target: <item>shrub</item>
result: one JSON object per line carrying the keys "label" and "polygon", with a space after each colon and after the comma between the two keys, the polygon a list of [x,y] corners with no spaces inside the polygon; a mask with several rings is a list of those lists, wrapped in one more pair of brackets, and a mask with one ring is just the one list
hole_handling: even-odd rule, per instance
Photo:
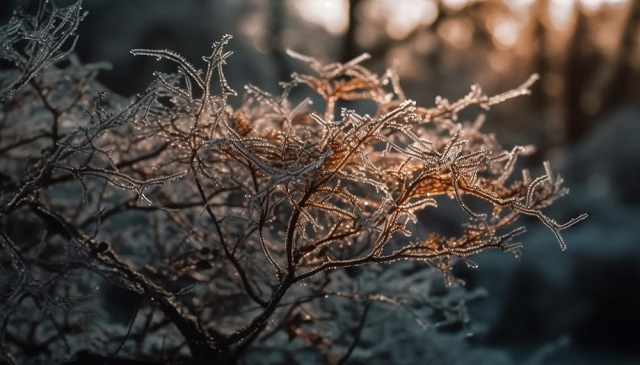
{"label": "shrub", "polygon": [[[68,360],[74,363],[136,359],[143,363],[182,361],[199,363],[248,361],[266,350],[292,360],[295,347],[317,361],[344,363],[355,351],[373,305],[399,306],[425,320],[430,316],[458,320],[468,294],[444,302],[429,291],[432,271],[442,272],[448,285],[453,284],[452,263],[462,261],[473,267],[470,256],[491,247],[517,254],[520,244],[511,241],[525,229],[513,226],[520,215],[535,216],[547,226],[565,249],[560,231],[583,219],[584,215],[560,225],[540,211],[566,192],[545,162],[545,175],[532,179],[526,170],[520,180],[512,177],[517,158],[533,151],[531,147],[502,148],[493,136],[481,133],[482,118],[472,123],[457,123],[457,113],[472,104],[484,108],[527,93],[535,75],[516,89],[490,98],[477,86],[455,103],[439,97],[434,108],[420,107],[405,97],[392,69],[379,76],[362,66],[366,54],[344,64],[323,65],[314,59],[289,51],[290,56],[309,65],[312,75],[295,74],[280,95],[272,95],[248,84],[241,107],[232,108],[228,99],[236,94],[224,75],[224,64],[232,59],[225,48],[231,36],[214,43],[203,72],[173,51],[138,49],[131,53],[173,62],[178,70],[172,74],[156,73],[152,85],[132,101],[108,94],[94,78],[104,64],[81,65],[71,54],[77,26],[84,15],[79,2],[62,9],[43,1],[35,17],[19,13],[0,30],[3,45],[0,57],[13,66],[2,74],[2,123],[0,129],[2,176],[0,250],[1,275],[0,348],[4,362]],[[451,238],[425,229],[419,221],[434,215],[441,198],[456,201],[468,218],[460,235]],[[376,105],[375,115],[362,115],[348,108],[336,113],[337,101],[368,100]],[[305,85],[319,96],[320,112],[312,109],[311,98],[292,104],[289,93]],[[406,288],[419,289],[421,301],[407,301]],[[401,260],[420,262],[423,266],[394,263]],[[402,270],[382,269],[387,262]]]}

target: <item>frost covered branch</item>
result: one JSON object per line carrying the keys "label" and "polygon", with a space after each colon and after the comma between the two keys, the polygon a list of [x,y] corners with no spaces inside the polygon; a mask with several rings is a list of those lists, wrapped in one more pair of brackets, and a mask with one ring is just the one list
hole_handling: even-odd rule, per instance
{"label": "frost covered branch", "polygon": [[[533,179],[526,170],[520,179],[515,176],[516,161],[532,152],[532,147],[517,146],[506,149],[480,130],[482,122],[458,122],[457,113],[474,104],[488,110],[493,105],[528,93],[535,75],[513,90],[490,97],[477,85],[457,102],[438,97],[433,107],[423,107],[406,98],[392,69],[379,76],[362,65],[367,54],[348,62],[325,65],[312,58],[290,51],[288,55],[311,66],[312,74],[295,74],[278,96],[247,85],[244,102],[234,109],[227,100],[236,93],[224,73],[225,63],[234,61],[226,48],[230,35],[215,43],[201,70],[174,51],[139,49],[131,53],[173,63],[178,70],[173,74],[157,73],[155,82],[133,102],[106,95],[95,79],[96,65],[56,64],[74,48],[75,31],[83,15],[80,1],[66,9],[44,4],[35,18],[15,18],[0,30],[2,41],[11,46],[25,41],[23,48],[4,48],[0,56],[14,63],[17,78],[2,87],[2,99],[21,96],[4,105],[0,132],[2,171],[0,202],[0,295],[0,357],[9,364],[23,357],[36,362],[46,356],[69,360],[73,354],[106,360],[112,354],[149,363],[160,342],[168,360],[188,360],[194,364],[235,362],[252,357],[256,348],[276,348],[294,340],[342,363],[351,355],[378,302],[403,307],[396,261],[414,261],[410,283],[428,291],[432,272],[442,273],[450,286],[455,282],[451,266],[458,261],[475,268],[470,256],[489,248],[517,253],[521,244],[511,241],[525,230],[515,222],[522,215],[536,217],[549,228],[563,250],[567,247],[560,232],[585,218],[586,214],[560,224],[541,211],[567,192],[547,162],[542,176]],[[422,218],[440,214],[438,204],[444,200],[454,200],[466,216],[461,234],[451,237],[419,226]],[[103,286],[133,298],[132,315],[119,324],[105,317],[94,326],[85,321],[91,306],[108,308],[115,299],[103,296]],[[341,324],[354,333],[346,348],[333,339],[341,334],[322,324],[345,302],[357,305],[357,315]],[[392,262],[382,286],[353,288],[355,276]],[[374,115],[362,115],[356,110],[335,111],[337,101],[370,100],[378,107]],[[308,87],[325,101],[322,110],[313,110],[309,98],[295,105],[288,98],[300,86]],[[444,310],[427,300],[420,311]],[[92,345],[97,338],[105,340],[103,348]]]}

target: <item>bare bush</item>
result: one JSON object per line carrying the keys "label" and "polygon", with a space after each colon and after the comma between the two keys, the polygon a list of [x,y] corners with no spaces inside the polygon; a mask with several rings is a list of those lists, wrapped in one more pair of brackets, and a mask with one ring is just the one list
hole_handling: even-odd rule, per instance
{"label": "bare bush", "polygon": [[[450,269],[457,260],[475,266],[468,256],[492,248],[518,253],[519,245],[511,240],[525,229],[513,225],[521,215],[535,216],[551,230],[564,250],[560,231],[583,219],[584,215],[560,225],[540,211],[566,192],[546,163],[544,175],[533,179],[526,170],[520,180],[513,177],[516,160],[532,151],[532,147],[501,148],[493,136],[481,133],[482,119],[458,124],[456,113],[473,104],[488,110],[492,105],[528,93],[535,76],[514,90],[490,98],[477,86],[455,103],[439,98],[434,108],[422,108],[404,97],[393,69],[379,76],[362,67],[366,54],[344,64],[325,65],[292,51],[289,55],[309,65],[313,75],[296,74],[279,95],[271,95],[248,84],[241,107],[231,108],[227,98],[237,95],[224,75],[224,62],[233,62],[225,48],[230,36],[214,43],[203,72],[173,51],[138,49],[131,53],[176,63],[176,74],[156,73],[156,81],[132,102],[106,94],[94,78],[101,65],[82,65],[68,55],[81,17],[80,2],[61,10],[44,1],[36,17],[16,16],[2,29],[3,57],[15,67],[2,75],[3,98],[0,129],[2,177],[0,248],[1,292],[0,350],[5,363],[69,360],[71,364],[136,359],[145,364],[184,360],[194,364],[246,361],[267,351],[289,361],[297,348],[318,362],[344,363],[355,351],[374,305],[400,307],[426,324],[431,313],[447,320],[464,320],[464,303],[473,293],[443,300],[429,293],[433,271],[443,273],[448,286],[455,282]],[[438,214],[438,199],[454,199],[468,217],[460,236],[448,237],[422,228],[417,217]],[[353,110],[335,110],[339,100],[368,100],[376,104],[376,115],[361,115]],[[288,94],[303,84],[322,98],[321,111],[313,110],[310,98],[292,105]],[[410,288],[423,291],[410,301],[404,291]],[[423,266],[400,264],[399,260],[419,261]],[[379,267],[392,262],[398,271]]]}

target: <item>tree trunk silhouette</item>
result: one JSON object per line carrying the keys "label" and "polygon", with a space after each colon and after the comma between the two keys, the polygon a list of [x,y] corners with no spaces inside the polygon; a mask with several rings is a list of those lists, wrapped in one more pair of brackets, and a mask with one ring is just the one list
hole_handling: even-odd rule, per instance
{"label": "tree trunk silhouette", "polygon": [[539,81],[532,86],[531,104],[534,110],[542,110],[550,107],[550,102],[548,93],[543,89],[549,72],[552,70],[550,56],[548,49],[548,40],[549,30],[545,24],[545,20],[548,16],[549,0],[538,0],[533,6],[531,10],[529,38],[527,43],[531,48],[531,61],[532,72],[538,73],[540,77]]}
{"label": "tree trunk silhouette", "polygon": [[283,1],[277,0],[273,0],[269,3],[271,16],[269,23],[268,48],[274,59],[279,80],[287,80],[290,78],[291,70],[287,56],[286,56],[282,42],[282,38],[286,19],[286,5]]}
{"label": "tree trunk silhouette", "polygon": [[360,55],[361,51],[358,47],[355,37],[356,37],[356,33],[358,22],[356,11],[357,6],[361,3],[361,0],[350,0],[348,10],[348,26],[345,34],[343,40],[341,55],[341,61],[346,62]]}
{"label": "tree trunk silhouette", "polygon": [[566,48],[566,55],[564,71],[565,76],[564,85],[564,103],[565,141],[568,143],[574,143],[580,140],[586,133],[589,127],[588,116],[584,111],[582,103],[582,99],[589,82],[593,76],[593,68],[597,61],[593,52],[590,52],[589,47],[592,47],[588,38],[588,19],[586,14],[578,7],[575,12],[575,24]]}
{"label": "tree trunk silhouette", "polygon": [[637,36],[640,26],[640,0],[633,0],[630,5],[624,27],[620,38],[612,68],[611,76],[607,83],[605,84],[601,93],[601,98],[602,112],[616,107],[623,101],[629,97],[632,90],[633,78],[629,77],[633,74],[632,66],[633,56],[637,48]]}

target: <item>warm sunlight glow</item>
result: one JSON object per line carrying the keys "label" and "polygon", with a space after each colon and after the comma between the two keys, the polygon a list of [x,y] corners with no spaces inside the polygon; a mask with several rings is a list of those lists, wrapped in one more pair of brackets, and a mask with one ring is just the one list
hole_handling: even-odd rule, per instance
{"label": "warm sunlight glow", "polygon": [[552,23],[557,27],[562,28],[566,27],[573,15],[575,7],[575,0],[551,0],[549,3],[549,16]]}
{"label": "warm sunlight glow", "polygon": [[626,4],[628,0],[551,0],[549,3],[549,10],[550,18],[554,25],[559,28],[563,28],[566,27],[573,15],[575,7],[579,5],[584,9],[588,11],[595,11],[604,6],[620,6]]}
{"label": "warm sunlight glow", "polygon": [[531,5],[536,1],[534,0],[512,0],[505,3],[509,6],[515,11],[518,12],[527,11]]}
{"label": "warm sunlight glow", "polygon": [[387,23],[386,29],[390,37],[394,39],[405,39],[419,24],[431,24],[436,18],[438,13],[436,4],[429,0],[413,0],[411,1],[386,1],[388,9],[392,11]]}
{"label": "warm sunlight glow", "polygon": [[349,5],[347,0],[296,0],[288,2],[302,18],[307,22],[321,26],[333,35],[340,35],[344,33],[348,26],[348,7]]}
{"label": "warm sunlight glow", "polygon": [[449,9],[456,11],[456,10],[460,10],[466,6],[469,2],[469,0],[443,0],[442,3]]}
{"label": "warm sunlight glow", "polygon": [[468,19],[447,19],[438,27],[438,34],[450,44],[455,47],[461,49],[470,45],[473,35],[473,23],[472,25]]}
{"label": "warm sunlight glow", "polygon": [[[360,4],[359,11],[366,21],[358,27],[357,36],[359,44],[372,44],[383,34],[395,40],[405,40],[417,27],[430,25],[438,18],[438,6],[436,0],[365,0]],[[289,0],[288,6],[305,21],[323,28],[332,35],[338,36],[344,34],[349,26],[349,0]],[[487,26],[491,31],[494,42],[498,48],[512,48],[517,41],[523,21],[535,0],[507,0],[503,2],[512,9],[516,15],[515,18],[502,17],[486,20]],[[595,11],[604,6],[618,6],[626,4],[629,0],[548,0],[549,19],[556,28],[566,28],[571,22],[576,6],[580,6],[586,11]],[[464,27],[451,23],[438,31],[454,46],[463,46],[470,35]],[[441,0],[443,6],[452,11],[461,11],[475,0]]]}
{"label": "warm sunlight glow", "polygon": [[391,0],[370,0],[364,4],[364,13],[367,18],[374,19],[384,24],[386,34],[390,37],[396,40],[400,40],[406,38],[420,25],[429,25],[434,22],[438,15],[438,11],[437,6],[433,0],[407,0],[403,1]]}
{"label": "warm sunlight glow", "polygon": [[[549,0],[549,13],[552,23],[557,27],[562,28],[568,25],[568,23],[573,15],[575,6],[579,5],[585,10],[591,12],[596,11],[602,7],[605,6],[613,7],[622,6],[628,3],[628,0]],[[516,12],[521,14],[526,13],[535,2],[535,0],[512,0],[504,2]],[[455,0],[459,2],[463,0]]]}
{"label": "warm sunlight glow", "polygon": [[629,1],[625,0],[579,0],[579,2],[586,10],[593,11],[597,10],[599,7],[606,6],[618,6],[626,4]]}
{"label": "warm sunlight glow", "polygon": [[487,26],[491,31],[494,43],[497,48],[510,48],[516,44],[520,30],[520,23],[515,19],[511,17],[495,15],[487,18]]}

